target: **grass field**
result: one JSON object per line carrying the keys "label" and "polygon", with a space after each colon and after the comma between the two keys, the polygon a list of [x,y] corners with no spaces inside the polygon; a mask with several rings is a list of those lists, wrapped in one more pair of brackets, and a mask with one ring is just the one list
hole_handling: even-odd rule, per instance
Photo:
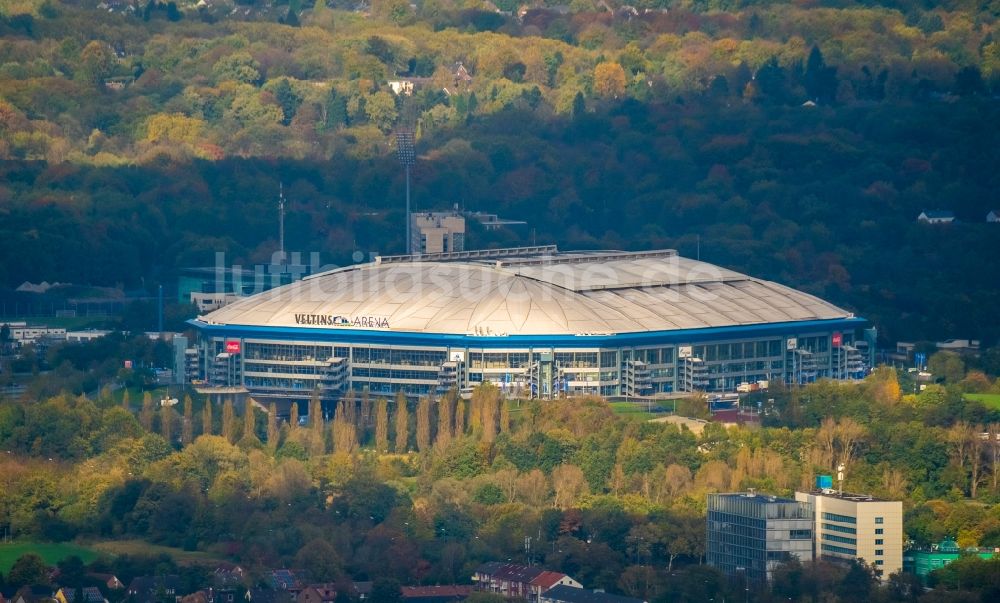
{"label": "grass field", "polygon": [[65,543],[51,543],[21,542],[17,542],[0,544],[0,573],[6,574],[21,555],[28,553],[35,553],[39,555],[48,563],[53,565],[66,558],[75,555],[86,563],[93,561],[99,555],[93,549]]}
{"label": "grass field", "polygon": [[617,415],[625,417],[634,418],[641,420],[648,420],[659,416],[646,410],[646,404],[629,402],[609,402],[611,408]]}
{"label": "grass field", "polygon": [[188,551],[178,548],[156,545],[139,540],[116,540],[95,542],[90,547],[96,551],[113,556],[122,555],[137,556],[135,555],[152,556],[164,554],[171,556],[178,564],[192,564],[209,563],[221,560],[208,553],[197,551]]}
{"label": "grass field", "polygon": [[993,409],[1000,410],[1000,394],[966,394],[963,396],[967,399],[979,401],[989,408]]}

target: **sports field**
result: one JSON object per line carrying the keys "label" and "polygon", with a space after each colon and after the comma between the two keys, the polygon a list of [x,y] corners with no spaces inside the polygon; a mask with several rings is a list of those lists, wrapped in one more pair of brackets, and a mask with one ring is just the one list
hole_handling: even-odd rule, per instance
{"label": "sports field", "polygon": [[86,563],[93,561],[99,554],[88,548],[66,543],[41,543],[29,541],[16,541],[11,543],[0,543],[0,573],[7,574],[17,559],[25,553],[35,553],[39,555],[48,563],[53,565],[66,558],[75,555]]}
{"label": "sports field", "polygon": [[973,394],[972,393],[963,395],[966,399],[979,401],[989,408],[993,409],[1000,410],[1000,394]]}

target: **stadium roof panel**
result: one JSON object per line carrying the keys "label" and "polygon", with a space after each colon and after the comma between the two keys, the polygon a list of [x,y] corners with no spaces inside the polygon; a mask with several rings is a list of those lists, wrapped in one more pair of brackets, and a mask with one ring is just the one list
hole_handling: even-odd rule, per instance
{"label": "stadium roof panel", "polygon": [[440,254],[437,260],[396,258],[332,270],[235,302],[202,318],[206,323],[254,326],[347,326],[404,332],[482,335],[610,334],[651,332],[785,322],[850,318],[852,314],[809,294],[703,262],[681,257],[671,250],[648,252],[584,252],[556,253],[553,247],[540,247],[519,256],[511,249],[497,254]]}

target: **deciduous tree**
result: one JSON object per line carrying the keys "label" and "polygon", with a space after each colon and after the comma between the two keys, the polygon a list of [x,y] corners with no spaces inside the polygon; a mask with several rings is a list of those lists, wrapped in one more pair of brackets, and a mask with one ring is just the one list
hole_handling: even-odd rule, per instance
{"label": "deciduous tree", "polygon": [[552,482],[555,493],[554,506],[564,510],[572,507],[581,495],[586,493],[587,489],[586,481],[582,471],[576,465],[563,464],[552,470]]}
{"label": "deciduous tree", "polygon": [[222,419],[222,436],[227,442],[232,443],[235,441],[236,434],[235,415],[232,398],[228,398],[224,401]]}
{"label": "deciduous tree", "polygon": [[620,64],[613,62],[602,62],[595,67],[594,74],[594,89],[597,94],[604,97],[613,98],[619,98],[624,94],[626,82],[625,72]]}
{"label": "deciduous tree", "polygon": [[146,431],[152,431],[153,425],[154,411],[152,396],[150,392],[144,392],[142,406],[140,413],[140,422]]}
{"label": "deciduous tree", "polygon": [[189,445],[193,440],[193,402],[190,395],[186,394],[184,397],[183,420],[181,441],[184,446]]}
{"label": "deciduous tree", "polygon": [[401,391],[397,393],[395,404],[396,408],[395,413],[395,435],[394,444],[396,453],[400,454],[406,452],[408,448],[409,424],[407,401],[405,394]]}
{"label": "deciduous tree", "polygon": [[212,404],[210,399],[206,399],[205,402],[202,413],[202,426],[201,435],[212,435],[214,429],[213,425]]}
{"label": "deciduous tree", "polygon": [[384,398],[379,398],[376,403],[375,438],[375,448],[379,453],[388,452],[388,401]]}
{"label": "deciduous tree", "polygon": [[417,408],[416,421],[416,438],[418,451],[423,452],[430,450],[431,438],[431,401],[428,396],[424,396],[419,399]]}
{"label": "deciduous tree", "polygon": [[277,410],[275,402],[271,402],[269,405],[267,421],[267,444],[272,453],[277,449],[279,441],[280,433],[278,426]]}

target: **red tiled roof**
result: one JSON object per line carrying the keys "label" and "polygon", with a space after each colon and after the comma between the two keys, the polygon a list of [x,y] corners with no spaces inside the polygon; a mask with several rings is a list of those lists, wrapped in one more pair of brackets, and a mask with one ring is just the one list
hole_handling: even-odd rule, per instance
{"label": "red tiled roof", "polygon": [[563,573],[550,571],[544,571],[533,579],[529,584],[539,586],[543,589],[547,589],[558,583],[561,580],[567,576]]}

